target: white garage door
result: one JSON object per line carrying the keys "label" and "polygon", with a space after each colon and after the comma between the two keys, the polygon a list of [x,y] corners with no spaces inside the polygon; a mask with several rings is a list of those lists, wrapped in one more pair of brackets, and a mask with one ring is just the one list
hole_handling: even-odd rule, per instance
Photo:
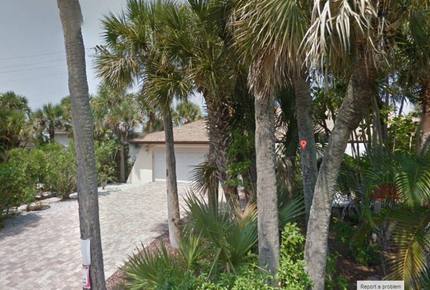
{"label": "white garage door", "polygon": [[[186,182],[190,181],[193,174],[193,170],[195,166],[201,163],[206,160],[207,151],[200,149],[175,149],[177,181]],[[166,179],[166,174],[165,153],[164,149],[154,150],[153,171],[153,176],[155,181],[161,181]]]}

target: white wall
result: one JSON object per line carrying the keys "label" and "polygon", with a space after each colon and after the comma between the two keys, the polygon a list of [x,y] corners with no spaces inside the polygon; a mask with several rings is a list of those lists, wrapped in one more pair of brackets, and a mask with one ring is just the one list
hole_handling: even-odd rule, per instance
{"label": "white wall", "polygon": [[[128,183],[137,184],[163,180],[162,176],[165,176],[165,153],[165,147],[162,143],[155,145],[141,145],[134,164],[127,181]],[[200,163],[205,160],[207,154],[209,149],[209,145],[187,144],[176,144],[175,146],[177,175],[178,177],[178,181],[186,181],[189,179],[192,166]]]}
{"label": "white wall", "polygon": [[138,184],[150,182],[152,181],[152,150],[150,145],[140,145],[140,149],[136,155],[136,159],[130,173],[128,178],[127,183]]}
{"label": "white wall", "polygon": [[67,134],[55,134],[54,137],[55,142],[62,145],[66,147],[69,145],[70,141],[70,139]]}

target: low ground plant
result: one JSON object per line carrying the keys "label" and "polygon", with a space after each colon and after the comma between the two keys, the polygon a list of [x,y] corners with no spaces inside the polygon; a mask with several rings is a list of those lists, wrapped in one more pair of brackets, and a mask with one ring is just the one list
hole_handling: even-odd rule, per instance
{"label": "low ground plant", "polygon": [[257,266],[258,260],[256,254],[257,235],[256,230],[256,210],[255,205],[251,204],[242,209],[233,208],[226,205],[220,205],[216,209],[210,208],[204,200],[190,193],[186,201],[188,212],[187,222],[183,229],[180,245],[177,251],[170,250],[163,244],[153,251],[143,248],[140,253],[132,257],[126,267],[128,289],[177,289],[185,290],[189,289],[210,290],[260,290],[285,289],[294,290],[305,289],[311,285],[310,280],[304,270],[304,260],[303,256],[304,238],[296,224],[287,223],[283,230],[279,276],[274,277],[266,270]]}

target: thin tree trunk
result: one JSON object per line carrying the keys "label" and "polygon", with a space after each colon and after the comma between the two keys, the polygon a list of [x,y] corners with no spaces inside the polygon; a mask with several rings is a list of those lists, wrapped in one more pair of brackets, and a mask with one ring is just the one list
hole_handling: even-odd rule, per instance
{"label": "thin tree trunk", "polygon": [[278,210],[276,180],[275,165],[274,118],[274,102],[273,97],[265,97],[258,94],[255,98],[255,116],[256,126],[255,143],[256,157],[257,179],[257,197],[258,219],[258,240],[259,262],[262,267],[267,267],[269,271],[276,274],[279,264],[279,229]]}
{"label": "thin tree trunk", "polygon": [[296,114],[299,138],[299,142],[306,142],[306,146],[300,148],[301,161],[301,165],[303,177],[303,185],[306,216],[306,222],[308,219],[313,197],[316,180],[318,171],[317,166],[317,161],[312,111],[312,99],[309,87],[303,76],[295,79],[294,85],[295,95]]}
{"label": "thin tree trunk", "polygon": [[422,106],[421,127],[421,131],[420,150],[422,152],[426,151],[428,146],[429,146],[430,140],[430,79],[429,79],[424,82],[423,81],[421,98]]}
{"label": "thin tree trunk", "polygon": [[52,143],[54,142],[55,138],[55,127],[53,125],[49,125],[48,127],[49,135],[49,142]]}
{"label": "thin tree trunk", "polygon": [[320,168],[315,189],[307,230],[305,249],[305,258],[307,271],[312,279],[314,290],[324,290],[325,271],[328,247],[328,238],[332,199],[335,193],[336,187],[336,181],[350,134],[357,127],[367,111],[371,102],[371,98],[376,92],[374,80],[375,78],[374,69],[370,63],[368,67],[363,57],[355,65],[347,93],[340,108],[334,128],[325,152],[324,158]]}
{"label": "thin tree trunk", "polygon": [[173,248],[179,248],[180,233],[180,229],[179,225],[180,221],[180,216],[178,194],[177,186],[176,165],[174,143],[173,129],[172,118],[170,108],[163,111],[163,119],[165,136],[166,144],[166,178],[167,192],[168,214],[168,221],[169,237],[170,243]]}
{"label": "thin tree trunk", "polygon": [[124,139],[121,134],[120,139],[120,182],[124,183],[125,181],[126,183],[126,159],[125,144]]}
{"label": "thin tree trunk", "polygon": [[[215,176],[211,176],[209,181],[211,184],[209,185],[207,195],[208,193],[208,204],[209,208],[213,210],[215,212],[217,212],[218,207],[219,189],[219,185],[218,178]],[[216,168],[216,164],[215,159],[216,157],[213,143],[210,143],[209,146],[208,158],[208,162],[210,167]]]}
{"label": "thin tree trunk", "polygon": [[90,275],[92,289],[102,290],[106,289],[104,272],[102,248],[100,232],[96,166],[93,136],[94,127],[90,109],[88,87],[86,75],[85,52],[81,29],[82,16],[78,0],[59,0],[57,1],[64,33],[67,61],[72,111],[73,130],[76,148],[78,181],[77,180],[79,210],[80,232],[81,239],[90,241],[91,264]]}

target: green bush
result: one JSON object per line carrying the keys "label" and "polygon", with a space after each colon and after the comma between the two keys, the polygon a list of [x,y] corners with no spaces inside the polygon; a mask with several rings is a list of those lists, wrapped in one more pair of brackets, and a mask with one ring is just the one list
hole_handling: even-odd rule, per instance
{"label": "green bush", "polygon": [[327,259],[326,272],[325,281],[326,289],[331,290],[339,289],[340,290],[347,290],[349,285],[347,280],[343,275],[339,275],[338,270],[336,266],[337,259],[340,255],[336,252],[335,252],[331,254],[330,254]]}
{"label": "green bush", "polygon": [[34,197],[35,188],[31,186],[21,168],[12,163],[1,163],[0,166],[0,219],[4,214],[8,214],[10,208],[17,207],[22,204],[30,201]]}
{"label": "green bush", "polygon": [[142,248],[141,252],[132,257],[127,265],[126,270],[128,282],[128,289],[135,290],[151,290],[166,289],[195,290],[195,278],[191,271],[187,269],[186,265],[181,257],[170,254],[164,244],[161,244],[161,246],[151,252],[144,248]]}
{"label": "green bush", "polygon": [[8,159],[6,163],[1,164],[0,181],[1,186],[0,193],[4,209],[17,206],[34,201],[37,190],[37,186],[39,183],[43,183],[45,174],[44,161],[44,155],[42,151],[35,149],[31,150],[19,148],[8,151]]}
{"label": "green bush", "polygon": [[46,188],[65,199],[69,198],[70,194],[76,191],[77,187],[77,170],[73,145],[66,148],[58,144],[50,144],[43,147],[45,154],[46,167],[45,186]]}
{"label": "green bush", "polygon": [[117,181],[117,170],[116,155],[118,151],[119,145],[117,141],[113,140],[106,140],[102,141],[98,141],[95,145],[96,163],[98,175],[98,181],[99,185],[104,187],[108,183]]}
{"label": "green bush", "polygon": [[280,252],[280,267],[278,273],[278,279],[280,284],[284,289],[295,290],[311,288],[311,281],[309,277],[305,272],[304,265],[304,245],[305,239],[296,224],[287,223],[284,228],[282,234],[282,240]]}

